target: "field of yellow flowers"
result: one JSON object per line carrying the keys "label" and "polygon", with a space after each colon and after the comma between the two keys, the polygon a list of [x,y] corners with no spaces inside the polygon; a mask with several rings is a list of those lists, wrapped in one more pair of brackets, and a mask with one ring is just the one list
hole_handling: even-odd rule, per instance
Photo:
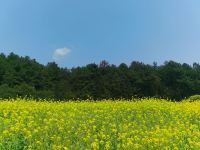
{"label": "field of yellow flowers", "polygon": [[200,149],[200,102],[181,102],[177,103],[173,102],[168,102],[163,100],[149,99],[145,99],[137,101],[128,101],[123,100],[113,101],[110,100],[97,102],[88,101],[80,102],[37,102],[33,100],[18,99],[16,100],[0,100],[0,149],[17,150],[21,149],[62,150],[73,149],[71,150],[102,149],[108,150],[123,149],[196,149]]}

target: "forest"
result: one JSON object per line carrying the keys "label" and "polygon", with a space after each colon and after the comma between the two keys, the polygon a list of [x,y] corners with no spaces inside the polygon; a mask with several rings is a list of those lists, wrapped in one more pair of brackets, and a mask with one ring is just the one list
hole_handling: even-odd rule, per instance
{"label": "forest", "polygon": [[178,63],[174,61],[167,61],[160,65],[155,62],[151,65],[136,61],[134,61],[129,65],[122,63],[118,65],[109,64],[105,59],[98,64],[92,63],[85,66],[69,68],[64,68],[60,67],[54,62],[50,62],[46,65],[40,64],[34,59],[27,56],[23,57],[13,53],[6,55],[2,53],[0,55],[0,98],[31,97],[40,99],[70,100],[83,99],[81,100],[90,99],[98,100],[103,99],[111,99],[124,98],[128,99],[132,98],[151,97],[163,98],[175,101],[178,101],[194,94],[200,94],[200,66],[197,62],[192,65],[184,63]]}

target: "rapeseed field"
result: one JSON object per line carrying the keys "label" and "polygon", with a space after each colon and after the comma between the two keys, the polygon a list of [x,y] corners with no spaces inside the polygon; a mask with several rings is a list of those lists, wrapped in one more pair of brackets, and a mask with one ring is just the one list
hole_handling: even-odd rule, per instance
{"label": "rapeseed field", "polygon": [[0,100],[0,149],[3,150],[37,149],[42,150],[81,150],[91,149],[95,150],[99,149],[112,150],[141,149],[145,150],[156,149],[170,149],[200,149],[200,102],[169,102],[164,100],[148,99],[143,99],[136,101],[120,100],[114,101],[108,100],[96,102],[94,101],[45,102],[39,102],[29,99],[26,100],[18,98],[17,100]]}

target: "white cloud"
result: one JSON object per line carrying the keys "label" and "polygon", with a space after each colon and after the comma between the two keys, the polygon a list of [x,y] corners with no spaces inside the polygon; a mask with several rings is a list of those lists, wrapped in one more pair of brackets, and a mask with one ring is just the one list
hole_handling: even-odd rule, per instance
{"label": "white cloud", "polygon": [[53,58],[54,59],[56,60],[64,57],[70,53],[71,51],[71,49],[65,47],[63,48],[59,48],[54,51]]}

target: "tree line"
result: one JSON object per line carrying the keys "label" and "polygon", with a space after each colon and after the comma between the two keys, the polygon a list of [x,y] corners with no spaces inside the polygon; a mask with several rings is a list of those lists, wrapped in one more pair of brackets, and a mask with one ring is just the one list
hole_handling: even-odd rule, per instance
{"label": "tree line", "polygon": [[55,62],[50,62],[46,65],[41,64],[27,56],[25,58],[12,53],[8,55],[1,53],[0,56],[0,98],[14,98],[20,96],[30,96],[35,98],[50,99],[86,99],[90,98],[96,100],[100,99],[117,98],[147,97],[157,97],[166,98],[177,101],[186,97],[196,94],[200,94],[200,66],[197,62],[191,65],[185,63],[181,64],[174,61],[166,61],[163,65],[158,65],[155,62],[151,65],[136,61],[134,61],[129,65],[122,63],[118,66],[111,64],[104,60],[98,64],[92,63],[82,67],[66,68],[59,67]]}

